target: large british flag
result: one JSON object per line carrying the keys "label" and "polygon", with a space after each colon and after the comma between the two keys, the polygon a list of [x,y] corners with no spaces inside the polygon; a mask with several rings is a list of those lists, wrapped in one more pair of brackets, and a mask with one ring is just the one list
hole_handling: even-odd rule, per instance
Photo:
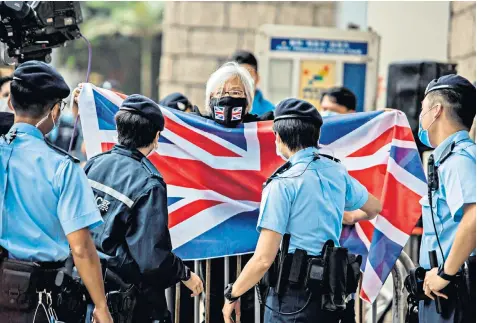
{"label": "large british flag", "polygon": [[[159,149],[149,157],[163,175],[167,184],[170,233],[175,253],[184,259],[200,259],[242,254],[253,252],[258,238],[256,227],[262,184],[283,161],[276,155],[271,122],[248,123],[233,129],[225,128],[210,120],[173,110],[161,108],[167,124],[161,135]],[[324,152],[341,159],[351,175],[364,184],[371,193],[381,198],[384,206],[380,215],[374,221],[366,221],[344,229],[341,240],[343,246],[364,256],[362,269],[364,273],[361,297],[373,303],[421,214],[418,201],[426,192],[425,177],[417,149],[405,114],[397,112],[372,112],[325,118],[320,143]],[[109,149],[117,140],[114,116],[125,96],[86,84],[80,96],[80,113],[88,158]]]}

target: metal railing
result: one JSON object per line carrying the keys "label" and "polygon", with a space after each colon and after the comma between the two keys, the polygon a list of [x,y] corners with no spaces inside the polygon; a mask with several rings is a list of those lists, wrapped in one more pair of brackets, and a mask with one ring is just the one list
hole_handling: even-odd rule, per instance
{"label": "metal railing", "polygon": [[[394,296],[392,302],[392,323],[403,323],[405,319],[407,308],[407,292],[404,288],[404,280],[408,273],[415,265],[409,256],[403,250],[392,270],[393,292]],[[194,261],[194,271],[199,274],[202,263],[205,262],[205,293],[200,297],[194,298],[194,323],[202,323],[200,322],[210,323],[210,302],[211,260]],[[166,296],[169,310],[172,314],[174,323],[181,323],[180,315],[181,293],[180,283],[174,287],[170,288],[166,291]],[[231,257],[224,257],[224,286],[230,282],[231,273],[230,266]],[[254,319],[254,323],[262,323],[261,310],[257,295],[255,293]],[[377,301],[370,308],[372,314],[371,319],[372,323],[378,322],[378,314]],[[242,256],[236,257],[237,265],[237,270],[233,278],[240,276],[242,266]],[[357,310],[358,322],[363,322],[364,315],[363,310]],[[358,298],[358,307],[362,308],[361,302]]]}

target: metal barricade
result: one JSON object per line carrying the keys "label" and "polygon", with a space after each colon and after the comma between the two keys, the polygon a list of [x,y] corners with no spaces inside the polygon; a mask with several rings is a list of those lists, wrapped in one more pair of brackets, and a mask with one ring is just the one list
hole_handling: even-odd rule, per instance
{"label": "metal barricade", "polygon": [[[415,265],[409,256],[403,251],[399,257],[391,272],[393,281],[394,295],[392,302],[392,323],[404,323],[407,309],[407,292],[404,288],[404,279]],[[205,260],[206,264],[205,281],[206,290],[203,296],[194,298],[194,323],[201,323],[199,322],[211,323],[209,319],[210,315],[209,311],[210,305],[210,288],[211,274],[211,264],[210,260]],[[178,285],[169,289],[166,294],[169,309],[173,316],[173,322],[180,323],[180,283]],[[230,273],[230,261],[234,258],[226,256],[224,264],[224,285],[231,281],[230,277],[236,278],[240,275],[242,268],[242,256],[236,257],[237,266],[237,270],[235,274]],[[259,301],[255,293],[255,308],[254,323],[261,323],[261,311]],[[372,323],[377,323],[378,317],[376,301],[370,308],[372,315]],[[202,261],[194,261],[194,271],[199,274]],[[362,322],[363,315],[362,310],[358,310],[358,322]],[[203,316],[205,320],[201,320]]]}
{"label": "metal barricade", "polygon": [[406,314],[407,310],[407,298],[408,294],[404,287],[404,281],[410,270],[416,266],[409,256],[405,252],[401,252],[401,253],[393,269],[394,296],[393,301],[393,323],[401,323],[405,321]]}

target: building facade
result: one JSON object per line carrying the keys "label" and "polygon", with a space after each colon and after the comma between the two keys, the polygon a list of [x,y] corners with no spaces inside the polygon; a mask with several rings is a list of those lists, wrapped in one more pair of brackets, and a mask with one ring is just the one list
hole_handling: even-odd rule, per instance
{"label": "building facade", "polygon": [[253,51],[255,46],[255,36],[258,26],[265,24],[298,25],[307,26],[335,26],[335,3],[330,2],[182,2],[165,2],[165,8],[163,26],[163,43],[159,84],[160,98],[173,92],[180,92],[186,95],[192,102],[200,108],[204,107],[205,97],[205,87],[208,77],[237,49],[241,49]]}

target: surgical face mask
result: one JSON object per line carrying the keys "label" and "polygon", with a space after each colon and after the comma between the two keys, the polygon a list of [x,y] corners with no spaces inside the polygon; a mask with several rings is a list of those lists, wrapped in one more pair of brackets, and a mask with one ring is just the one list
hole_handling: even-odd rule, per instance
{"label": "surgical face mask", "polygon": [[235,127],[242,122],[245,114],[247,105],[248,103],[246,98],[237,98],[226,96],[228,97],[216,98],[212,98],[210,101],[210,107],[214,121],[227,127]]}
{"label": "surgical face mask", "polygon": [[52,110],[50,110],[47,115],[40,120],[35,126],[37,128],[43,123],[51,116],[51,117],[53,124],[53,128],[47,133],[49,133],[56,129],[58,125],[58,123],[56,123],[52,115],[51,114]]}
{"label": "surgical face mask", "polygon": [[13,112],[9,109],[8,102],[8,98],[0,98],[0,112]]}
{"label": "surgical face mask", "polygon": [[159,147],[159,143],[157,142],[156,141],[153,145],[152,149],[147,155],[147,157],[151,156],[158,148]]}
{"label": "surgical face mask", "polygon": [[429,135],[428,131],[429,129],[435,121],[436,119],[433,120],[427,129],[424,129],[422,125],[422,118],[433,109],[437,106],[435,106],[431,108],[426,112],[419,117],[419,126],[418,137],[422,144],[423,143],[425,145],[430,148],[434,148],[430,142]]}
{"label": "surgical face mask", "polygon": [[276,143],[275,142],[276,146],[276,152],[277,156],[278,156],[284,160],[284,161],[288,161],[288,159],[281,153],[279,149],[279,145]]}
{"label": "surgical face mask", "polygon": [[341,115],[339,113],[334,111],[328,110],[324,111],[321,114],[322,117],[333,116]]}

